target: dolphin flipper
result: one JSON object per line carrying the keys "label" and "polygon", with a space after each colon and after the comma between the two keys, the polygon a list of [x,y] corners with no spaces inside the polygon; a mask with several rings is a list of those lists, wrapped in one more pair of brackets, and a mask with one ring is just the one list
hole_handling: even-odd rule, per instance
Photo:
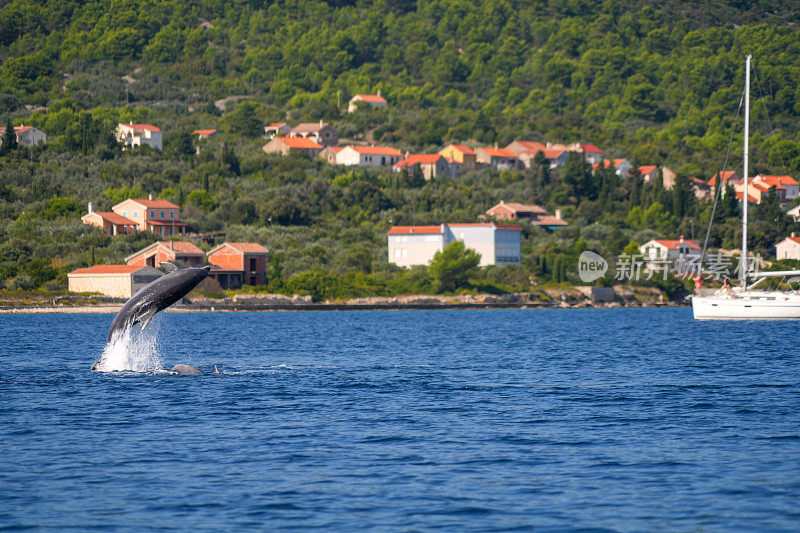
{"label": "dolphin flipper", "polygon": [[158,310],[158,309],[154,308],[149,310],[142,316],[140,320],[141,326],[141,330],[143,331],[149,323]]}
{"label": "dolphin flipper", "polygon": [[178,270],[177,266],[170,262],[164,261],[165,262],[160,262],[160,266],[162,266],[166,271],[168,273]]}

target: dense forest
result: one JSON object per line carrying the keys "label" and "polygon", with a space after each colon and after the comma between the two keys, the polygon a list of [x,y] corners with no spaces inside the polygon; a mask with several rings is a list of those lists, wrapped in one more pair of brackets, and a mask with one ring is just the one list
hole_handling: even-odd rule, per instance
{"label": "dense forest", "polygon": [[[574,258],[585,248],[611,256],[654,237],[701,237],[710,216],[710,206],[696,201],[683,178],[671,192],[635,176],[622,180],[607,172],[592,173],[578,158],[552,173],[541,161],[524,171],[483,170],[429,183],[387,171],[339,168],[301,157],[263,154],[262,125],[275,121],[331,121],[345,140],[393,145],[403,151],[433,152],[450,142],[504,145],[515,139],[560,142],[590,142],[605,149],[607,157],[627,157],[632,163],[666,165],[684,176],[708,178],[721,167],[733,133],[732,169],[741,161],[741,127],[735,121],[744,79],[744,55],[754,55],[751,173],[800,174],[800,38],[800,14],[789,1],[687,3],[607,0],[325,2],[57,1],[17,0],[0,4],[0,124],[33,125],[49,134],[44,148],[0,147],[0,279],[6,288],[63,287],[65,273],[77,266],[115,261],[154,239],[149,235],[109,238],[79,223],[89,201],[102,211],[126,197],[153,194],[179,203],[194,232],[225,232],[228,239],[260,241],[270,249],[271,291],[311,291],[326,296],[441,290],[427,268],[400,271],[386,263],[386,232],[391,224],[473,221],[501,199],[561,208],[571,226],[551,235],[531,226],[525,229],[522,268],[484,268],[469,282],[478,290],[526,289],[533,282],[574,280]],[[751,245],[766,257],[786,232],[798,229],[772,197],[754,209]],[[111,135],[117,122],[150,122],[165,131],[164,153],[146,148],[123,153]],[[739,236],[737,204],[724,201],[716,213],[712,245],[735,249]],[[386,109],[345,113],[350,96],[380,90],[390,103]],[[218,128],[222,134],[200,144],[189,135],[196,128]]]}

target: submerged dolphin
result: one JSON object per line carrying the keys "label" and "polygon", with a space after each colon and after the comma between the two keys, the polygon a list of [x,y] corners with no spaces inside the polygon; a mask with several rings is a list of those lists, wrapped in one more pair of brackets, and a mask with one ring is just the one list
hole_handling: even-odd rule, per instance
{"label": "submerged dolphin", "polygon": [[141,323],[141,329],[145,328],[156,313],[174,304],[193,289],[209,275],[210,266],[194,267],[179,269],[170,263],[161,263],[170,273],[146,285],[141,289],[125,304],[112,321],[108,336],[109,343],[114,338],[130,328],[137,323]]}
{"label": "submerged dolphin", "polygon": [[190,365],[184,364],[176,364],[171,370],[171,372],[183,375],[200,375],[204,373],[197,368]]}

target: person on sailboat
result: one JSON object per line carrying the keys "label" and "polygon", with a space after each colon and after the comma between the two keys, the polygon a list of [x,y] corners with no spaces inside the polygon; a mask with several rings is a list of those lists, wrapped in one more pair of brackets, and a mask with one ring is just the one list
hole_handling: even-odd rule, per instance
{"label": "person on sailboat", "polygon": [[699,295],[701,293],[702,283],[702,279],[700,274],[696,274],[695,276],[694,285],[695,289],[695,293]]}
{"label": "person on sailboat", "polygon": [[732,293],[732,286],[729,278],[725,277],[723,281],[723,284],[720,290],[723,292],[728,293],[728,294]]}

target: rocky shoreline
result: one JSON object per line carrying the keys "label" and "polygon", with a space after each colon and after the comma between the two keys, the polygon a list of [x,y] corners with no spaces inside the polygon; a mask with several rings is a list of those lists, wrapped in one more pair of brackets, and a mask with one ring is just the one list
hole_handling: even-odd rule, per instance
{"label": "rocky shoreline", "polygon": [[[210,312],[356,310],[413,310],[436,309],[586,309],[613,308],[670,307],[686,306],[685,302],[664,300],[656,289],[640,288],[630,288],[619,286],[614,288],[613,299],[609,301],[597,301],[592,299],[591,287],[574,287],[567,289],[544,289],[538,292],[491,295],[487,294],[446,296],[414,295],[391,297],[369,297],[338,301],[314,302],[310,296],[287,296],[276,294],[242,294],[218,299],[193,296],[180,305],[170,308],[168,312]],[[5,301],[0,304],[0,314],[59,313],[115,313],[123,306],[124,300],[104,297],[84,297],[62,296],[47,302],[11,302]]]}

